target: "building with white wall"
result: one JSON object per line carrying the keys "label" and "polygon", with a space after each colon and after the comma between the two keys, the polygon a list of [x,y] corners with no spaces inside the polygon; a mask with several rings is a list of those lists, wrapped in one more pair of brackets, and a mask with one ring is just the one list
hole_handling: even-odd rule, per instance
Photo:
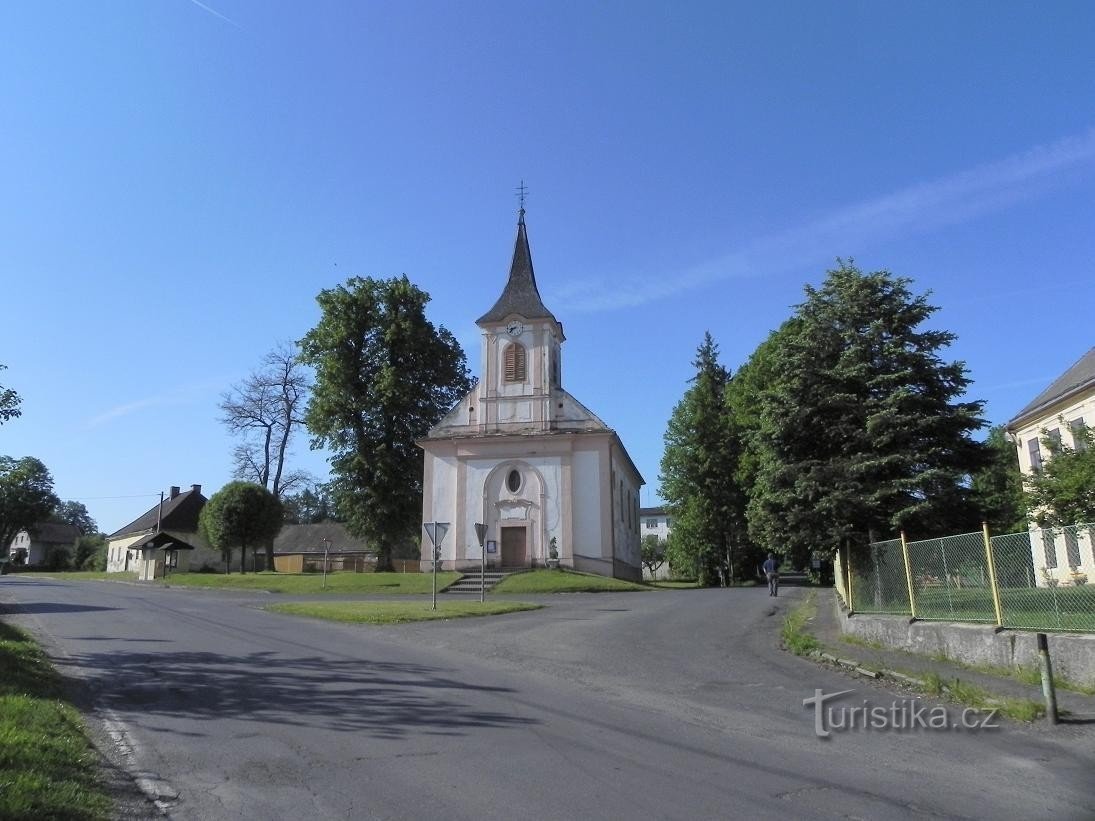
{"label": "building with white wall", "polygon": [[[418,445],[425,451],[423,521],[451,524],[441,548],[441,568],[458,570],[478,567],[484,558],[489,565],[514,568],[544,566],[556,558],[561,566],[620,578],[641,579],[639,493],[644,482],[617,434],[562,387],[563,327],[543,303],[537,288],[522,208],[519,218],[512,264],[503,293],[480,319],[482,372],[476,385]],[[486,525],[483,557],[475,528],[476,522]],[[429,569],[430,544],[423,538],[423,569]]]}
{"label": "building with white wall", "polygon": [[[1017,449],[1020,468],[1024,475],[1036,474],[1051,456],[1044,440],[1051,439],[1072,447],[1077,447],[1077,431],[1095,424],[1095,348],[1092,348],[1021,410],[1007,425],[1006,429]],[[1095,544],[1091,530],[1053,532],[1044,530],[1031,540],[1033,565],[1037,572],[1038,583],[1043,585],[1054,579],[1058,584],[1068,584],[1072,576],[1072,569],[1076,568],[1090,579],[1095,579]]]}

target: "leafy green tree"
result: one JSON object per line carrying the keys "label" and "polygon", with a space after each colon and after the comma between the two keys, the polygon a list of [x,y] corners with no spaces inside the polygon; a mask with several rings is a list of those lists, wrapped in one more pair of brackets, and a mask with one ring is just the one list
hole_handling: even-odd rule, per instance
{"label": "leafy green tree", "polygon": [[316,379],[305,419],[315,446],[330,449],[335,506],[351,533],[370,542],[378,552],[377,570],[391,570],[392,549],[416,535],[421,522],[423,454],[416,444],[469,389],[471,384],[463,351],[454,336],[445,327],[436,328],[424,315],[429,296],[404,277],[388,279],[351,278],[347,283],[318,294],[322,318],[301,342],[302,360],[315,369]]}
{"label": "leafy green tree", "polygon": [[1016,447],[1009,439],[1003,426],[995,426],[990,429],[984,443],[987,455],[987,463],[973,474],[971,485],[974,503],[993,533],[1018,533],[1026,530],[1026,505]]}
{"label": "leafy green tree", "polygon": [[[22,400],[20,396],[12,389],[0,385],[0,424],[16,417],[20,416],[22,412],[19,406]],[[7,366],[0,364],[0,370],[5,370]]]}
{"label": "leafy green tree", "polygon": [[748,510],[750,531],[760,544],[789,556],[793,565],[802,567],[814,549],[831,554],[843,544],[863,545],[870,537],[902,530],[921,535],[978,527],[980,517],[971,499],[970,476],[984,465],[984,450],[970,435],[984,425],[981,401],[957,402],[969,383],[963,362],[944,362],[939,353],[956,339],[952,332],[921,328],[937,309],[908,289],[912,281],[883,271],[867,273],[841,261],[819,288],[806,286],[806,299],[776,335],[764,361],[772,379],[756,393],[756,423],[748,435],[755,473]]}
{"label": "leafy green tree", "polygon": [[85,536],[98,533],[98,526],[82,502],[71,500],[67,500],[60,503],[53,513],[52,518],[56,521],[63,522],[75,526],[81,534]]}
{"label": "leafy green tree", "polygon": [[211,497],[203,508],[199,517],[199,532],[211,546],[220,550],[225,559],[227,573],[230,569],[232,550],[239,546],[241,553],[241,572],[245,572],[247,547],[255,548],[274,538],[282,526],[283,516],[281,503],[272,493],[259,484],[241,481],[234,481],[229,483]]}
{"label": "leafy green tree", "polygon": [[1051,437],[1043,430],[1042,442],[1051,454],[1038,473],[1024,477],[1031,520],[1041,527],[1062,527],[1095,522],[1095,429],[1085,426],[1073,431],[1075,446],[1066,445],[1058,437]]}
{"label": "leafy green tree", "polygon": [[72,564],[75,569],[102,571],[106,571],[107,551],[107,540],[102,533],[84,534],[78,538],[75,547]]}
{"label": "leafy green tree", "polygon": [[666,561],[666,544],[655,535],[651,534],[643,537],[641,544],[641,563],[649,572],[651,577],[655,577],[656,573]]}
{"label": "leafy green tree", "polygon": [[45,465],[35,457],[14,458],[0,455],[0,545],[8,546],[19,531],[31,528],[35,525],[46,520],[60,502],[53,491],[53,479]]}
{"label": "leafy green tree", "polygon": [[330,520],[338,521],[331,494],[330,488],[327,484],[317,483],[311,487],[306,487],[297,493],[282,497],[282,501],[285,512],[285,520],[287,524],[313,524]]}
{"label": "leafy green tree", "polygon": [[726,393],[731,373],[718,362],[718,348],[710,333],[706,333],[693,364],[696,370],[691,386],[674,409],[665,433],[665,448],[661,462],[661,493],[674,517],[674,544],[671,563],[674,567],[694,564],[700,584],[709,585],[739,577],[745,572],[744,551],[748,546],[745,518],[745,495],[735,479],[741,450],[735,424],[726,406]]}

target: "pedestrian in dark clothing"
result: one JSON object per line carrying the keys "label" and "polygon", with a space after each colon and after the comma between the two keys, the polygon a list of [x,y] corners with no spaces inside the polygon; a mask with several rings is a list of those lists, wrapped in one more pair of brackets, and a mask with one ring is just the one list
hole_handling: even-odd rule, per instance
{"label": "pedestrian in dark clothing", "polygon": [[767,580],[770,596],[778,596],[778,586],[779,582],[778,563],[773,553],[769,553],[767,559],[763,564],[762,568]]}

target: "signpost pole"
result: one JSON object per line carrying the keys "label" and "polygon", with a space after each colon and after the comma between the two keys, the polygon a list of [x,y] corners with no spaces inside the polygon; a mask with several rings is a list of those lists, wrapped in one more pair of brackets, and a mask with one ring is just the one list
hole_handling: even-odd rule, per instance
{"label": "signpost pole", "polygon": [[481,603],[485,603],[485,549],[484,542],[486,531],[486,525],[482,523],[476,523],[475,528],[481,552],[481,595],[480,599]]}
{"label": "signpost pole", "polygon": [[432,609],[437,610],[437,566],[440,560],[441,546],[450,524],[446,522],[428,522],[423,524],[426,533],[430,540],[432,549]]}

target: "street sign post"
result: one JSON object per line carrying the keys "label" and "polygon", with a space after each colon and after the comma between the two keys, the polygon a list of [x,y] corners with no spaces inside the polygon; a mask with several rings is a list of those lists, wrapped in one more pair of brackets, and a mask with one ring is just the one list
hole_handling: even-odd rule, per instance
{"label": "street sign post", "polygon": [[487,529],[485,524],[481,523],[475,523],[475,528],[481,552],[481,603],[485,603],[485,556],[484,541]]}
{"label": "street sign post", "polygon": [[441,553],[441,547],[450,524],[446,522],[428,522],[423,525],[425,531],[431,542],[432,548],[432,576],[432,609],[436,611],[437,581],[436,583],[437,569]]}

